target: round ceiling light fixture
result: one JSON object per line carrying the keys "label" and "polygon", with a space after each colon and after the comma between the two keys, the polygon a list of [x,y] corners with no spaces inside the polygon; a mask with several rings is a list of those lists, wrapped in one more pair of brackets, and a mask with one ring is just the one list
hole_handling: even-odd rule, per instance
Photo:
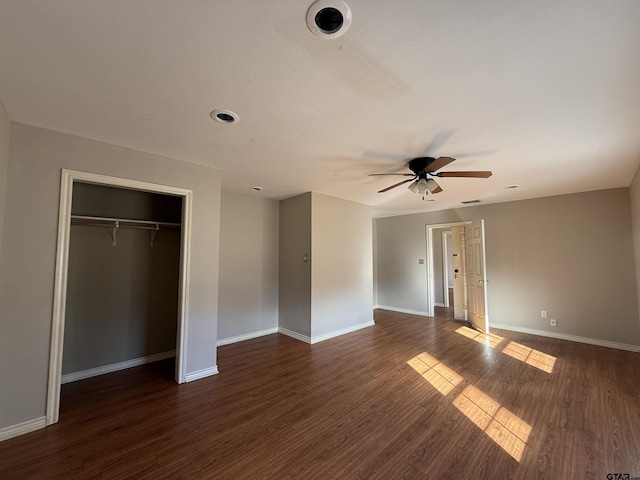
{"label": "round ceiling light fixture", "polygon": [[231,124],[239,122],[239,116],[235,113],[231,111],[225,110],[215,110],[210,113],[211,118],[221,123],[226,124]]}
{"label": "round ceiling light fixture", "polygon": [[308,9],[306,19],[309,30],[316,35],[326,39],[336,38],[343,35],[349,29],[352,19],[352,15],[350,7],[343,0],[318,0]]}
{"label": "round ceiling light fixture", "polygon": [[263,189],[263,187],[257,186],[254,186],[250,187],[250,190],[256,192],[262,191]]}

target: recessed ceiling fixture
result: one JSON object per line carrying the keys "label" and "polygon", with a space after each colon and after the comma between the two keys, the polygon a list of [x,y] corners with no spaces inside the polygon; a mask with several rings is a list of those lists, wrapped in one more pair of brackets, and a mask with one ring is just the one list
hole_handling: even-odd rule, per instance
{"label": "recessed ceiling fixture", "polygon": [[519,188],[519,185],[517,184],[511,184],[507,186],[506,185],[505,189],[514,189]]}
{"label": "recessed ceiling fixture", "polygon": [[312,4],[308,11],[306,19],[308,27],[314,34],[326,39],[336,38],[344,34],[350,26],[352,19],[352,14],[349,6],[343,0],[319,0]]}
{"label": "recessed ceiling fixture", "polygon": [[257,186],[253,186],[249,188],[251,189],[249,190],[255,191],[253,192],[258,192],[263,190],[263,187]]}
{"label": "recessed ceiling fixture", "polygon": [[211,118],[221,123],[227,124],[238,123],[239,121],[239,116],[235,113],[231,111],[225,110],[215,110],[210,113]]}

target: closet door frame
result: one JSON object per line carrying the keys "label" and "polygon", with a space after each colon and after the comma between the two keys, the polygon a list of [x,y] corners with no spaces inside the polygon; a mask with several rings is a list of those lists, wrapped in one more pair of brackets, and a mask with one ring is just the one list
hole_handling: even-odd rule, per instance
{"label": "closet door frame", "polygon": [[184,383],[186,379],[188,309],[192,206],[193,191],[181,188],[86,172],[62,169],[58,224],[58,237],[56,251],[56,261],[50,354],[46,415],[46,425],[55,424],[59,418],[60,392],[62,366],[66,301],[72,199],[74,182],[88,183],[177,196],[182,197],[182,213],[178,311],[176,345],[176,364],[175,379],[177,383]]}

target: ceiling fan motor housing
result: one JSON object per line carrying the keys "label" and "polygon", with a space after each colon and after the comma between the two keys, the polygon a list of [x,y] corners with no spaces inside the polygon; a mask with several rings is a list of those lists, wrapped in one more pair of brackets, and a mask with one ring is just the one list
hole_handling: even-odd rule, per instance
{"label": "ceiling fan motor housing", "polygon": [[424,172],[425,168],[436,159],[432,157],[418,157],[413,159],[409,163],[409,169],[417,175]]}

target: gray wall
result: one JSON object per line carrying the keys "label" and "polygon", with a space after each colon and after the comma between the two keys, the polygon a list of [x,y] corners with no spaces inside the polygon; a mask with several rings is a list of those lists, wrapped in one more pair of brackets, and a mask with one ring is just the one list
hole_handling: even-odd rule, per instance
{"label": "gray wall", "polygon": [[219,282],[218,341],[278,328],[278,271],[279,201],[267,200],[254,195],[246,195],[223,191],[221,205],[220,274]]}
{"label": "gray wall", "polygon": [[367,323],[373,322],[373,283],[371,210],[369,206],[320,194],[313,192],[312,197],[312,267],[311,284],[312,288],[311,319],[312,339],[321,336]]}
{"label": "gray wall", "polygon": [[61,169],[66,168],[138,180],[193,190],[193,219],[191,248],[190,293],[188,304],[188,322],[186,372],[191,373],[215,367],[217,334],[220,189],[220,175],[215,170],[35,127],[12,123],[2,248],[0,258],[0,403],[0,428],[43,416],[45,411],[51,327],[58,211]]}
{"label": "gray wall", "polygon": [[[311,268],[312,264],[311,251],[311,192],[280,201],[279,212],[279,326],[305,336],[311,337]],[[308,262],[303,262],[303,254],[307,254],[309,258]]]}
{"label": "gray wall", "polygon": [[6,205],[5,199],[7,172],[9,157],[10,123],[2,102],[0,100],[0,249],[2,243],[5,203]]}
{"label": "gray wall", "polygon": [[[117,242],[113,247],[109,230],[99,227],[71,226],[62,373],[67,374],[174,350],[177,330],[180,248],[180,230],[160,230],[156,235],[153,246],[150,245],[150,232],[146,230],[121,228],[117,232]],[[73,193],[72,214],[161,221],[180,223],[182,201],[179,197],[80,183],[75,183]]]}
{"label": "gray wall", "polygon": [[[378,288],[379,304],[411,310],[426,311],[426,271],[414,260],[425,254],[425,225],[485,218],[489,308],[490,322],[628,344],[640,345],[640,329],[638,321],[638,304],[631,223],[631,211],[628,188],[616,189],[537,199],[378,219]],[[542,309],[548,311],[549,317],[559,320],[557,328],[549,327],[549,319],[539,318]]]}
{"label": "gray wall", "polygon": [[631,209],[634,255],[635,263],[634,261],[637,286],[637,292],[639,307],[640,309],[640,168],[638,168],[629,188]]}

